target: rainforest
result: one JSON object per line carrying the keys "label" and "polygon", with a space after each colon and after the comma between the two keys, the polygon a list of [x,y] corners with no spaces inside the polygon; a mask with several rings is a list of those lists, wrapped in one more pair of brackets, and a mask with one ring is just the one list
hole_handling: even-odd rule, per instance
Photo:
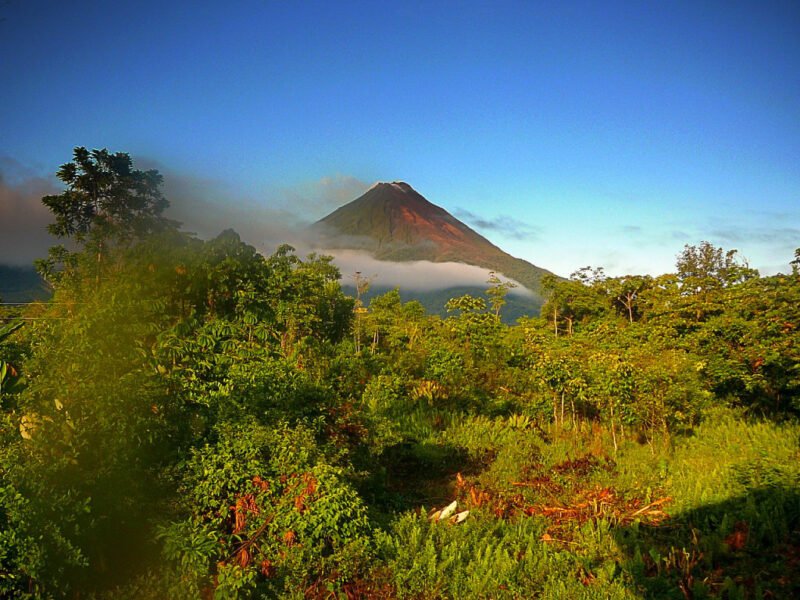
{"label": "rainforest", "polygon": [[49,300],[0,308],[0,596],[7,598],[604,598],[794,598],[800,591],[800,248],[788,273],[762,277],[731,251],[704,242],[682,247],[671,274],[610,277],[599,267],[581,269],[568,278],[543,277],[544,308],[509,325],[501,318],[512,282],[487,271],[486,293],[451,298],[444,316],[428,314],[420,303],[392,291],[364,301],[344,294],[331,256],[299,254],[286,244],[263,256],[231,230],[203,241],[166,218],[159,173],[135,170],[127,154],[80,149],[58,172],[66,191],[42,199],[54,216],[51,232],[65,241],[37,266],[53,292]]}

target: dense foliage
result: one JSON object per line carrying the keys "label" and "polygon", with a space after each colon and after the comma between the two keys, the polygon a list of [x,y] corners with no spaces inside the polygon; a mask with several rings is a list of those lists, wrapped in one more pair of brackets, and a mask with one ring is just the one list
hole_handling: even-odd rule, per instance
{"label": "dense foliage", "polygon": [[327,256],[300,257],[287,245],[264,257],[229,230],[206,242],[185,234],[161,216],[160,175],[135,171],[126,155],[76,150],[75,161],[59,171],[69,190],[44,200],[57,215],[58,233],[77,239],[72,251],[58,250],[44,266],[55,288],[52,300],[28,306],[23,321],[5,314],[0,336],[0,596],[14,598],[231,598],[240,597],[515,598],[789,598],[800,592],[800,333],[800,252],[793,273],[764,277],[710,243],[684,247],[673,275],[607,278],[601,269],[582,269],[567,280],[547,279],[548,301],[541,313],[507,327],[500,318],[509,284],[491,273],[486,298],[465,295],[448,301],[446,317],[432,316],[394,290],[363,305],[341,292],[338,271]]}

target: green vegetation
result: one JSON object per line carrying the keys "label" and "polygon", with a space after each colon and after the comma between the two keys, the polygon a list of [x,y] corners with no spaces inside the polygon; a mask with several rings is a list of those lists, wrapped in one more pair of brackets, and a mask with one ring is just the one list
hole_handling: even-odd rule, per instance
{"label": "green vegetation", "polygon": [[[547,278],[548,299],[541,313],[508,326],[501,320],[508,285],[492,273],[485,298],[464,294],[447,301],[445,316],[433,316],[395,290],[372,298],[366,306],[341,292],[338,271],[325,256],[298,257],[289,245],[263,257],[230,230],[207,242],[185,234],[161,216],[160,176],[139,174],[125,155],[77,151],[74,165],[61,168],[68,191],[46,201],[60,216],[58,233],[78,242],[40,265],[54,286],[53,299],[1,316],[0,353],[0,596],[11,598],[729,598],[794,598],[800,586],[800,271],[765,278],[709,243],[684,248],[673,275],[609,278],[599,269],[583,269],[567,280]],[[103,188],[102,210],[74,207]]]}

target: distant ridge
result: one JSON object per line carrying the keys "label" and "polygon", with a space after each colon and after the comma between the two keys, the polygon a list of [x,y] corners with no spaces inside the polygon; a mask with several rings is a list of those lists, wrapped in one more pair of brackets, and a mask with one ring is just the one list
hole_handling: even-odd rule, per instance
{"label": "distant ridge", "polygon": [[541,300],[541,277],[550,272],[524,260],[511,256],[440,207],[430,202],[405,182],[376,183],[361,196],[331,213],[313,225],[313,229],[326,249],[351,249],[367,251],[377,259],[397,262],[423,260],[434,262],[458,262],[480,267],[518,281]]}
{"label": "distant ridge", "polygon": [[47,299],[52,294],[33,266],[27,267],[13,266],[0,264],[0,301],[7,303],[21,303]]}

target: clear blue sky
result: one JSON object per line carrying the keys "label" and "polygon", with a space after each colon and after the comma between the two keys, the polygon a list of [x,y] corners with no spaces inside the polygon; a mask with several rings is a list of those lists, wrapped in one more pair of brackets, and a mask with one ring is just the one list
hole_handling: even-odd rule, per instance
{"label": "clear blue sky", "polygon": [[254,210],[300,210],[300,220],[320,219],[338,202],[377,180],[404,180],[510,252],[563,275],[584,265],[603,266],[613,274],[669,271],[684,244],[708,240],[739,252],[765,273],[784,270],[800,240],[800,2],[296,2],[259,0],[152,2],[6,0],[0,3],[0,159],[6,227],[23,228],[24,197],[69,158],[75,145],[129,152],[139,164],[161,168],[176,195],[192,189],[203,207],[226,203],[222,216],[253,222]]}

